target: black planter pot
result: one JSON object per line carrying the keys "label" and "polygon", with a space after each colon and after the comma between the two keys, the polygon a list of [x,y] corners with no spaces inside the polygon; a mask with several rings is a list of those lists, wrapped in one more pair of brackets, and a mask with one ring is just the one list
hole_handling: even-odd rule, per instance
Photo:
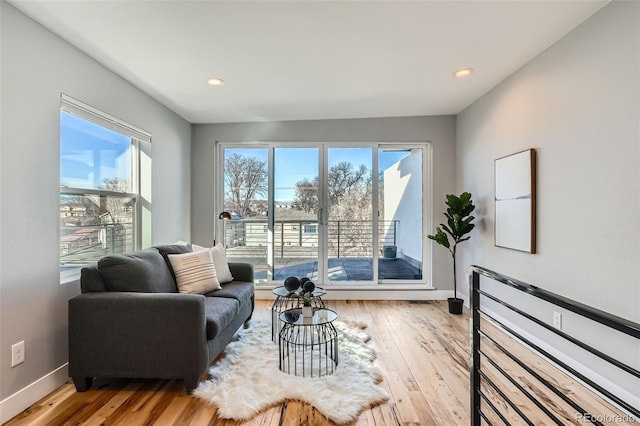
{"label": "black planter pot", "polygon": [[452,314],[462,314],[464,300],[459,298],[448,298],[449,313]]}

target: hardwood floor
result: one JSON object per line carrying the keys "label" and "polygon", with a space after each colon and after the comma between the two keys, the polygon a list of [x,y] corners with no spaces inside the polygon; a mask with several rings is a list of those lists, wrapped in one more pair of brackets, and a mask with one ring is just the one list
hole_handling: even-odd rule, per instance
{"label": "hardwood floor", "polygon": [[[446,302],[368,301],[327,301],[328,307],[337,311],[341,318],[349,318],[365,322],[372,337],[371,344],[378,354],[377,362],[384,374],[384,383],[392,397],[388,402],[364,411],[353,425],[469,425],[469,322],[467,313],[458,316],[448,314]],[[91,390],[84,393],[76,393],[72,383],[68,382],[8,422],[6,426],[27,425],[260,425],[332,425],[329,421],[310,405],[293,401],[278,404],[243,424],[218,418],[215,408],[200,400],[184,393],[181,381],[159,380],[96,380]],[[568,392],[582,395],[586,405],[597,413],[618,413],[600,399],[587,392],[576,382],[558,373],[544,361],[515,344],[511,343],[518,355]],[[508,368],[533,393],[550,404],[565,424],[587,424],[578,420],[573,409],[537,387],[528,376],[509,364]],[[516,397],[517,405],[539,425],[551,424],[548,417],[521,395]],[[512,424],[521,424],[516,415],[490,388],[486,392]],[[270,301],[258,301],[254,318],[270,318]],[[496,373],[490,375],[506,389],[518,392],[513,385]],[[483,344],[489,354],[499,359],[499,354],[488,344]],[[497,424],[501,424],[496,415],[489,415]],[[509,344],[507,337],[496,337]],[[602,422],[606,424],[625,424],[612,422]]]}

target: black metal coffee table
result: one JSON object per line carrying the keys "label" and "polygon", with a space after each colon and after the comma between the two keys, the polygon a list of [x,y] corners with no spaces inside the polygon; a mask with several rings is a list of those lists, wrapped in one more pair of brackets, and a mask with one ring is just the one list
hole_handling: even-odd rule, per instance
{"label": "black metal coffee table", "polygon": [[[280,313],[288,309],[298,308],[302,306],[302,300],[294,295],[290,295],[288,290],[283,286],[273,288],[272,292],[276,297],[272,305],[272,341],[275,341],[282,326],[282,323],[279,318]],[[326,291],[320,287],[315,287],[315,288],[312,294],[312,307],[317,308],[325,308],[324,302],[322,300],[321,296],[325,295]],[[299,294],[301,290],[299,288],[297,292]]]}
{"label": "black metal coffee table", "polygon": [[324,308],[314,308],[313,317],[303,317],[301,308],[294,308],[280,313],[279,318],[283,325],[279,333],[279,369],[286,373],[306,377],[320,377],[334,373],[338,364],[338,334],[333,324],[337,317],[336,311]]}

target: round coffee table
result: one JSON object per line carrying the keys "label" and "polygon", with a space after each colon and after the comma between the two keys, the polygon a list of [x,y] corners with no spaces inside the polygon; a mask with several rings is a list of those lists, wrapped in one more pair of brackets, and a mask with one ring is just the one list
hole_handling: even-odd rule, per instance
{"label": "round coffee table", "polygon": [[[282,323],[279,318],[280,313],[288,309],[298,308],[302,306],[302,300],[295,295],[290,295],[290,293],[284,286],[280,286],[273,289],[272,292],[276,297],[271,307],[272,313],[272,341],[275,341],[282,326]],[[321,296],[325,295],[326,291],[322,288],[316,286],[312,294],[312,306],[315,308],[325,308],[324,302],[322,300]],[[299,294],[301,290],[298,288],[297,293]]]}
{"label": "round coffee table", "polygon": [[279,318],[283,325],[279,333],[279,369],[286,373],[306,377],[320,377],[334,373],[338,364],[338,334],[333,324],[337,317],[336,311],[324,308],[314,308],[312,317],[303,317],[301,308],[294,308],[280,313]]}

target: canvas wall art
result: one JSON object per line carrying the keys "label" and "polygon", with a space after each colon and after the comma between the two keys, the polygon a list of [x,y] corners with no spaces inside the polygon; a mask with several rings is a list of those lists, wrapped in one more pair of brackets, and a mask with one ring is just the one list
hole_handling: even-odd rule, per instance
{"label": "canvas wall art", "polygon": [[536,152],[534,148],[517,153],[495,160],[495,246],[503,247],[532,253],[536,253]]}

